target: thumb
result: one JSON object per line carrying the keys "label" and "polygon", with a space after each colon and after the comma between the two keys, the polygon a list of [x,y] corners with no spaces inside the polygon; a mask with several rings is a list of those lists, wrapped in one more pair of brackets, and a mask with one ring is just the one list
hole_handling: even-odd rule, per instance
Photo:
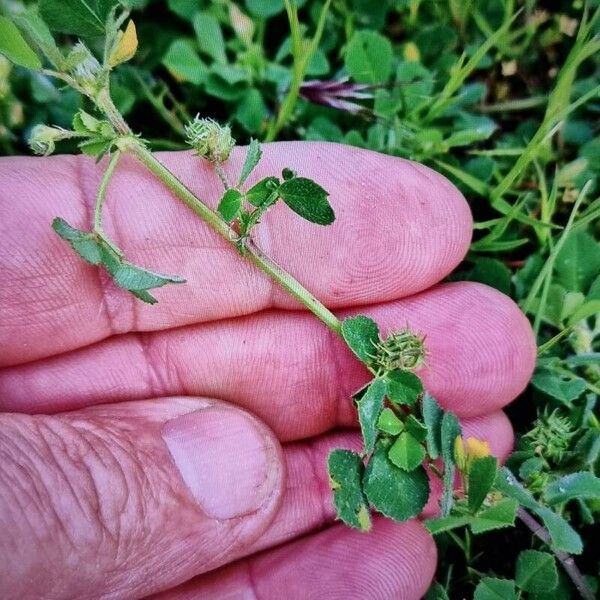
{"label": "thumb", "polygon": [[284,469],[279,444],[269,430],[250,414],[225,404],[202,399],[172,398],[101,406],[55,416],[30,416],[10,414],[0,415],[0,578],[3,598],[138,597],[167,588],[235,559],[267,528],[278,509],[283,487]]}

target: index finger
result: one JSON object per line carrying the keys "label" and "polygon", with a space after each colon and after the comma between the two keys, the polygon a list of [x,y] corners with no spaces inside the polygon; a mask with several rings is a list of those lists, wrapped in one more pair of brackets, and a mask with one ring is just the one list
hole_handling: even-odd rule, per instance
{"label": "index finger", "polygon": [[[77,228],[90,229],[94,199],[103,165],[95,166],[89,158],[65,156],[47,159],[10,158],[0,161],[0,269],[4,282],[0,293],[2,365],[16,364],[71,350],[119,333],[165,329],[191,323],[233,317],[271,307],[294,308],[300,307],[212,232],[134,159],[127,156],[118,166],[105,203],[105,230],[132,262],[157,271],[182,275],[188,283],[157,289],[158,305],[148,307],[112,284],[105,273],[84,263],[49,228],[53,218],[60,215]],[[329,307],[347,307],[404,297],[431,286],[451,271],[464,256],[471,238],[471,214],[463,197],[446,179],[425,167],[404,160],[337,144],[287,142],[265,145],[263,159],[248,184],[268,175],[279,174],[284,167],[292,167],[304,176],[311,177],[327,189],[338,219],[328,228],[305,222],[284,206],[275,206],[256,229],[256,244]],[[201,198],[215,207],[223,191],[220,182],[208,164],[189,153],[162,153],[158,157]],[[232,174],[238,174],[246,150],[239,148],[225,167]]]}

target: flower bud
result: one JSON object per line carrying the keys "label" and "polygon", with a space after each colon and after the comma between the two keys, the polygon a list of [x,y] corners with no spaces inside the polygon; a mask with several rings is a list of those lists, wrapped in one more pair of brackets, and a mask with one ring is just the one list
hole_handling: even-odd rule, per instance
{"label": "flower bud", "polygon": [[46,156],[52,154],[55,149],[55,143],[70,136],[71,132],[67,130],[57,127],[52,127],[41,124],[35,126],[32,130],[29,140],[29,146],[35,154]]}
{"label": "flower bud", "polygon": [[414,370],[419,368],[425,363],[426,353],[423,337],[415,334],[409,330],[405,329],[391,335],[381,342],[376,345],[376,350],[374,358],[377,365],[386,371],[397,370]]}
{"label": "flower bud", "polygon": [[187,124],[185,128],[187,143],[194,148],[199,156],[203,157],[212,162],[220,163],[227,160],[235,143],[228,125],[223,126],[212,119],[208,118],[199,118],[197,115],[194,120]]}
{"label": "flower bud", "polygon": [[100,78],[102,71],[102,66],[86,46],[81,41],[75,45],[67,58],[67,62],[72,64],[70,70],[72,76],[83,92],[90,97],[94,97],[101,87]]}

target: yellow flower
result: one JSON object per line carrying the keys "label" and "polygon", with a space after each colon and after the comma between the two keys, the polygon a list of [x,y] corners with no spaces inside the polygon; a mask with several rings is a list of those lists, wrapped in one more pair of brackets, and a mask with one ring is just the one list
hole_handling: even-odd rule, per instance
{"label": "yellow flower", "polygon": [[460,471],[464,472],[468,472],[471,462],[475,459],[485,457],[491,455],[490,447],[487,441],[480,440],[476,438],[472,437],[467,438],[465,442],[462,436],[457,436],[454,445],[454,455],[455,461]]}
{"label": "yellow flower", "polygon": [[473,437],[469,437],[466,441],[466,450],[468,459],[480,458],[488,456],[491,454],[489,443],[487,441],[483,441]]}

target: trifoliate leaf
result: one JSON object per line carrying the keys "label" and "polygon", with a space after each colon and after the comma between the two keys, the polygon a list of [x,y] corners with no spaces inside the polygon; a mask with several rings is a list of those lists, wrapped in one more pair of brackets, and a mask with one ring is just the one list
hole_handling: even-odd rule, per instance
{"label": "trifoliate leaf", "polygon": [[40,59],[27,43],[14,23],[5,17],[0,16],[0,54],[4,54],[10,61],[18,65],[35,70],[39,70],[43,67]]}
{"label": "trifoliate leaf", "polygon": [[461,435],[461,429],[457,418],[452,412],[445,412],[442,418],[440,431],[441,437],[441,453],[444,463],[443,490],[441,502],[441,508],[442,516],[448,516],[453,505],[454,479],[455,470],[454,447],[456,438]]}
{"label": "trifoliate leaf", "polygon": [[558,480],[553,482],[546,487],[544,494],[546,499],[549,504],[555,504],[569,501],[573,499],[600,499],[600,479],[590,472],[579,472],[567,475]]}
{"label": "trifoliate leaf", "polygon": [[335,214],[327,199],[328,192],[315,182],[305,177],[295,177],[283,182],[279,187],[279,195],[283,200],[291,209],[302,217],[311,222],[322,225],[327,225],[333,223],[335,219]]}
{"label": "trifoliate leaf", "polygon": [[557,587],[558,583],[558,574],[554,558],[551,554],[534,550],[525,550],[518,555],[517,559],[515,579],[517,586],[522,590],[531,593],[538,594],[551,591]]}
{"label": "trifoliate leaf", "polygon": [[357,402],[358,415],[364,444],[364,453],[369,454],[374,448],[377,435],[377,423],[383,407],[385,392],[385,383],[380,379],[374,379]]}
{"label": "trifoliate leaf", "polygon": [[370,530],[371,524],[368,506],[362,490],[362,480],[364,469],[361,457],[357,454],[348,450],[337,449],[330,452],[328,460],[328,468],[331,487],[333,491],[334,503],[338,517],[345,523],[351,527],[363,530]]}
{"label": "trifoliate leaf", "polygon": [[226,191],[219,203],[217,209],[225,221],[230,222],[237,218],[241,209],[243,196],[237,189],[230,188]]}
{"label": "trifoliate leaf", "polygon": [[120,31],[117,40],[116,46],[110,56],[108,61],[111,66],[115,66],[131,59],[135,54],[137,50],[138,44],[137,34],[136,30],[135,23],[130,19],[124,32]]}
{"label": "trifoliate leaf", "polygon": [[396,370],[386,374],[387,394],[389,400],[397,404],[402,404],[411,405],[415,403],[419,396],[423,391],[423,386],[419,377],[412,372]]}
{"label": "trifoliate leaf", "polygon": [[427,449],[430,457],[434,460],[441,454],[441,424],[443,416],[443,410],[431,395],[425,393],[422,400],[422,413],[424,422],[427,429]]}
{"label": "trifoliate leaf", "polygon": [[469,467],[468,480],[468,503],[469,509],[473,512],[478,510],[493,486],[497,469],[497,458],[490,456],[473,459]]}
{"label": "trifoliate leaf", "polygon": [[382,432],[387,433],[391,435],[397,435],[403,430],[404,426],[402,422],[398,418],[390,408],[384,408],[378,420],[377,426]]}
{"label": "trifoliate leaf", "polygon": [[503,498],[494,505],[479,512],[471,521],[471,528],[474,534],[480,534],[492,530],[506,527],[514,525],[515,520],[518,507],[518,503],[513,498]]}
{"label": "trifoliate leaf", "polygon": [[402,432],[388,451],[388,456],[391,462],[398,467],[406,471],[411,471],[418,467],[424,459],[426,452],[422,445],[408,432]]}
{"label": "trifoliate leaf", "polygon": [[389,39],[374,31],[357,31],[352,37],[346,47],[344,59],[346,70],[355,81],[360,83],[385,84],[391,72],[393,56],[392,47]]}
{"label": "trifoliate leaf", "polygon": [[371,362],[375,347],[379,340],[379,330],[377,324],[371,319],[362,315],[348,318],[342,322],[341,331],[343,338],[354,353],[362,362],[368,364]]}
{"label": "trifoliate leaf", "polygon": [[473,600],[516,600],[515,585],[514,581],[510,580],[488,577],[484,577],[476,587]]}
{"label": "trifoliate leaf", "polygon": [[[240,175],[238,183],[238,187],[242,186],[248,177],[259,162],[262,154],[260,144],[256,139],[251,139],[246,154],[245,160]],[[270,179],[276,179],[275,177]]]}
{"label": "trifoliate leaf", "polygon": [[383,514],[397,521],[404,521],[415,517],[421,512],[429,497],[429,482],[425,470],[421,466],[409,472],[396,467],[387,457],[388,447],[383,444],[379,444],[366,467],[363,482],[364,491],[367,498],[374,508]]}
{"label": "trifoliate leaf", "polygon": [[279,186],[279,181],[274,175],[261,180],[247,191],[245,195],[248,202],[256,207],[260,207],[271,197],[273,193]]}

